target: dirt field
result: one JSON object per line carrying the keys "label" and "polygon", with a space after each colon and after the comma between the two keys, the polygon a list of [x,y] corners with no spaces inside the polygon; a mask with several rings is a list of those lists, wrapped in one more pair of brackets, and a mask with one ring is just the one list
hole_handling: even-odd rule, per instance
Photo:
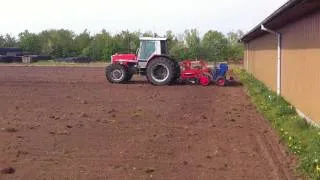
{"label": "dirt field", "polygon": [[190,179],[212,180],[217,179],[294,179],[292,168],[294,164],[292,158],[288,157],[283,146],[279,143],[279,139],[262,116],[258,113],[245,94],[243,87],[225,87],[177,86],[155,87],[144,82],[137,77],[134,83],[126,85],[114,85],[106,82],[103,68],[68,67],[12,67],[0,66],[0,169],[12,166],[16,170],[14,174],[0,174],[0,179],[28,180],[41,179],[113,179],[120,180],[161,179],[166,180],[177,179],[181,180]]}

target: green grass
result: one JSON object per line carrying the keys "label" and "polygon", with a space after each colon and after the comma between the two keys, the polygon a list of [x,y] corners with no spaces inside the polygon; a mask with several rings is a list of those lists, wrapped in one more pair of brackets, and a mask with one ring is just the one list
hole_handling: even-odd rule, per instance
{"label": "green grass", "polygon": [[296,113],[295,108],[284,99],[269,89],[262,83],[246,72],[241,69],[235,69],[234,71],[245,86],[253,102],[261,113],[269,120],[272,125],[280,134],[282,142],[287,145],[290,151],[298,157],[298,165],[297,172],[305,176],[309,179],[320,179],[320,130],[310,125]]}

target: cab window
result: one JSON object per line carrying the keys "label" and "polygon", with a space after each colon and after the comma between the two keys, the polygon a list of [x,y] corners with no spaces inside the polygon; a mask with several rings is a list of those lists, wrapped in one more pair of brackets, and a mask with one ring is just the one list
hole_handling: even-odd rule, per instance
{"label": "cab window", "polygon": [[140,50],[141,49],[139,56],[141,57],[139,59],[145,60],[149,59],[152,54],[156,51],[155,41],[143,41],[141,44]]}

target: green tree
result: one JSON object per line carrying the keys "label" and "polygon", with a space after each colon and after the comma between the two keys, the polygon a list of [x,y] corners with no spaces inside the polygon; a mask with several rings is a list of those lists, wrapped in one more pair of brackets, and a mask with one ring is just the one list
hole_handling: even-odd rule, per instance
{"label": "green tree", "polygon": [[229,32],[227,35],[229,43],[229,46],[228,51],[229,49],[228,56],[229,54],[228,60],[238,60],[243,59],[243,53],[244,47],[242,43],[239,43],[239,39],[245,34],[240,30],[236,31],[238,32]]}
{"label": "green tree", "polygon": [[132,32],[132,33],[128,31],[122,31],[121,33],[117,34],[113,37],[114,41],[114,43],[113,50],[116,51],[124,53],[135,53],[137,49],[139,46],[139,39],[140,33],[138,32]]}
{"label": "green tree", "polygon": [[110,60],[111,55],[114,53],[115,53],[115,48],[112,36],[107,31],[103,29],[102,31],[94,36],[89,46],[84,50],[84,54],[96,60]]}
{"label": "green tree", "polygon": [[171,49],[171,53],[170,51],[171,56],[172,56],[177,60],[179,61],[189,59],[189,50],[185,45],[183,41],[181,41],[177,42]]}
{"label": "green tree", "polygon": [[89,46],[92,39],[89,32],[87,30],[87,29],[85,30],[74,38],[74,49],[75,53],[77,56],[84,55],[86,54],[85,49]]}
{"label": "green tree", "polygon": [[147,31],[143,33],[142,36],[145,37],[153,37],[154,35],[155,34],[151,31]]}
{"label": "green tree", "polygon": [[4,36],[1,35],[0,38],[0,43],[1,47],[17,47],[18,45],[18,43],[15,37],[10,35],[11,34],[7,34]]}
{"label": "green tree", "polygon": [[201,40],[198,33],[197,29],[192,29],[190,30],[186,30],[185,33],[185,38],[186,44],[188,48],[188,54],[187,56],[192,59],[196,59],[200,57],[200,44]]}
{"label": "green tree", "polygon": [[[93,36],[86,30],[77,35],[72,31],[64,29],[51,29],[49,30],[45,30],[37,34],[26,31],[20,33],[18,41],[12,36],[8,34],[4,35],[0,35],[0,47],[14,47],[19,46],[25,51],[31,51],[36,53],[40,53],[57,57],[79,56],[83,55],[91,57],[97,60],[110,60],[111,55],[118,53],[135,53],[139,45],[139,36],[152,37],[156,35],[153,32],[149,31],[143,33],[137,32],[122,31],[112,36],[111,34],[104,29],[99,33]],[[166,33],[169,53],[178,60],[203,58],[207,60],[215,61],[232,60],[243,59],[243,45],[237,41],[243,35],[243,31],[231,32],[226,35],[216,31],[209,31],[201,38],[197,29],[190,29],[181,34],[174,34],[170,29]]]}
{"label": "green tree", "polygon": [[27,51],[36,53],[40,53],[41,51],[41,47],[40,40],[38,35],[34,33],[31,33],[27,30],[25,30],[25,31],[19,34],[19,44],[20,48],[21,48],[25,51]]}
{"label": "green tree", "polygon": [[59,29],[61,30],[49,30],[41,32],[40,34],[41,50],[42,53],[51,55],[57,57],[62,57],[75,56],[76,52],[73,39],[74,39],[75,35],[72,31],[63,29]]}
{"label": "green tree", "polygon": [[174,48],[178,49],[177,47],[181,45],[179,43],[178,45],[178,40],[177,38],[171,30],[169,30],[166,32],[168,51],[169,49],[169,54],[174,55],[172,52],[176,49]]}
{"label": "green tree", "polygon": [[205,34],[203,38],[202,43],[203,52],[206,58],[211,61],[223,61],[227,60],[228,56],[228,41],[226,37],[221,32],[215,31],[210,30]]}
{"label": "green tree", "polygon": [[0,47],[5,47],[6,42],[4,36],[2,35],[0,35]]}

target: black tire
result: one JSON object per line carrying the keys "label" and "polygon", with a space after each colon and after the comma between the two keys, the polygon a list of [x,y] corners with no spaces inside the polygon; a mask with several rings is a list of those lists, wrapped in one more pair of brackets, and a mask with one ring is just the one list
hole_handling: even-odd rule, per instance
{"label": "black tire", "polygon": [[132,78],[135,72],[135,71],[134,67],[129,65],[127,69],[127,71],[128,73],[126,77],[126,81],[130,81]]}
{"label": "black tire", "polygon": [[111,83],[125,83],[127,80],[128,72],[124,66],[120,64],[112,64],[106,67],[106,76],[107,80]]}
{"label": "black tire", "polygon": [[165,57],[155,57],[155,58],[151,60],[152,61],[148,64],[147,71],[147,79],[154,85],[160,86],[169,85],[174,79],[176,75],[176,70],[174,61],[171,60]]}
{"label": "black tire", "polygon": [[130,81],[132,79],[133,75],[133,73],[128,73],[125,79],[125,81]]}
{"label": "black tire", "polygon": [[181,71],[179,63],[176,61],[174,61],[175,65],[175,78],[174,76],[173,82],[177,82],[177,81],[180,77]]}

